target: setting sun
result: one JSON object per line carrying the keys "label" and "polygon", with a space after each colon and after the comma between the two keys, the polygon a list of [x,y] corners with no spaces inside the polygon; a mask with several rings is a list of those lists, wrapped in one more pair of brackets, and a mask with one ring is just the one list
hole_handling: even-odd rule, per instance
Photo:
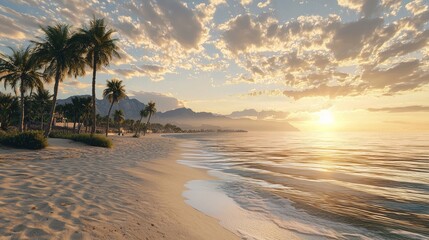
{"label": "setting sun", "polygon": [[319,122],[324,125],[329,125],[333,124],[334,120],[333,116],[330,110],[322,110],[319,114]]}

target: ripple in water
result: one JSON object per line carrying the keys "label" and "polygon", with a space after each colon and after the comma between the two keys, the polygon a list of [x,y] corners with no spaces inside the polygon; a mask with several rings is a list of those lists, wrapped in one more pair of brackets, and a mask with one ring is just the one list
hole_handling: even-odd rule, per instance
{"label": "ripple in water", "polygon": [[192,181],[187,184],[189,190],[183,194],[190,205],[220,220],[223,225],[246,239],[429,239],[429,134],[423,134],[317,133],[231,133],[229,134],[200,134],[175,136],[187,140],[183,142],[183,156],[179,162],[195,167],[208,169],[210,174],[216,176],[220,180],[202,181]]}

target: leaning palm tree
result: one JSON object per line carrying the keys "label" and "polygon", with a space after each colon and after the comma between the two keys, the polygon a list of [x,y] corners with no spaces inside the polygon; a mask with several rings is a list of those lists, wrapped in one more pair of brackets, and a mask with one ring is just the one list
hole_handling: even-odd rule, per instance
{"label": "leaning palm tree", "polygon": [[155,106],[155,102],[152,101],[151,100],[145,108],[145,112],[146,111],[148,115],[148,119],[146,125],[146,127],[144,129],[144,137],[146,133],[148,128],[149,128],[150,124],[150,120],[152,115],[156,113],[157,110]]}
{"label": "leaning palm tree", "polygon": [[24,132],[25,104],[25,93],[29,90],[31,91],[35,88],[43,88],[43,75],[38,71],[40,68],[40,64],[33,55],[33,50],[29,46],[25,49],[17,49],[10,48],[13,54],[9,55],[0,54],[0,81],[3,80],[6,87],[7,83],[14,89],[16,94],[18,86],[20,93],[21,110],[19,127],[20,132]]}
{"label": "leaning palm tree", "polygon": [[84,49],[72,38],[73,34],[69,25],[62,24],[58,24],[54,26],[42,27],[42,31],[44,32],[44,37],[40,37],[38,41],[34,41],[36,48],[35,56],[44,64],[44,72],[48,78],[54,77],[55,81],[54,87],[54,91],[48,126],[45,130],[45,136],[47,137],[51,130],[53,122],[58,92],[59,84],[64,78],[67,75],[76,77],[85,74],[85,60],[82,56]]}
{"label": "leaning palm tree", "polygon": [[118,127],[118,134],[120,134],[120,125],[125,119],[124,115],[122,110],[115,110],[114,115],[114,121],[117,123]]}
{"label": "leaning palm tree", "polygon": [[[106,98],[106,96],[111,104],[108,113],[108,120],[110,117],[111,110],[114,104],[115,103],[120,102],[118,101],[126,97],[125,91],[125,87],[126,86],[122,85],[122,81],[117,79],[107,80],[107,87],[103,92],[103,97]],[[107,121],[106,132],[106,136],[108,135],[109,129],[109,121]]]}
{"label": "leaning palm tree", "polygon": [[49,107],[51,103],[52,96],[48,90],[39,88],[37,92],[33,95],[33,100],[35,104],[35,110],[39,116],[40,120],[40,129],[43,130],[44,128],[44,120],[46,115],[49,110]]}
{"label": "leaning palm tree", "polygon": [[113,57],[121,58],[118,52],[119,48],[116,44],[117,39],[112,38],[112,34],[116,31],[112,29],[108,29],[103,19],[95,19],[91,20],[89,26],[81,28],[76,36],[77,41],[86,49],[86,61],[87,63],[93,71],[92,80],[92,99],[93,103],[92,116],[92,123],[91,134],[94,134],[96,129],[96,104],[95,106],[96,96],[95,90],[96,84],[96,75],[97,71],[103,66],[108,66]]}

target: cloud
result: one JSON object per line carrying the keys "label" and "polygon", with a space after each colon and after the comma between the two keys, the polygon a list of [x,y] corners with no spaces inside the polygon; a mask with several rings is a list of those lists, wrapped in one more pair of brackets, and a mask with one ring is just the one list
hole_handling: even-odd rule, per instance
{"label": "cloud", "polygon": [[324,97],[335,98],[341,96],[355,95],[359,95],[365,88],[364,86],[360,85],[361,86],[339,85],[331,86],[323,84],[316,87],[296,91],[292,90],[284,90],[283,94],[296,100],[307,97]]}
{"label": "cloud", "polygon": [[224,40],[228,48],[234,53],[245,50],[251,46],[260,46],[262,43],[262,30],[260,24],[252,21],[250,15],[240,15],[235,18],[231,20],[227,23],[227,30],[223,33]]}
{"label": "cloud", "polygon": [[140,3],[132,1],[124,6],[132,11],[135,21],[129,16],[121,16],[120,20],[117,24],[119,31],[130,38],[134,42],[151,46],[165,47],[173,41],[177,43],[184,49],[198,49],[202,39],[205,29],[195,10],[191,9],[181,2],[174,0],[144,0]]}
{"label": "cloud", "polygon": [[427,65],[425,65],[419,60],[413,60],[411,61],[398,63],[398,64],[386,69],[377,69],[365,70],[362,75],[362,79],[372,88],[378,89],[382,89],[387,88],[388,92],[391,93],[403,91],[417,88],[429,83],[429,73],[427,73]]}
{"label": "cloud", "polygon": [[253,0],[240,0],[240,3],[244,6],[251,4]]}
{"label": "cloud", "polygon": [[345,0],[338,0],[338,5],[345,7],[358,12],[364,17],[368,18],[378,16],[387,9],[389,14],[396,14],[401,6],[401,0]]}
{"label": "cloud", "polygon": [[383,112],[396,113],[415,112],[429,112],[429,106],[425,106],[416,105],[412,106],[394,107],[376,108],[369,108],[366,110],[373,112]]}
{"label": "cloud", "polygon": [[[243,70],[226,80],[227,84],[240,83],[277,84],[283,84],[287,90],[282,92],[294,99],[315,96],[333,98],[344,96],[353,96],[376,92],[382,95],[393,95],[400,92],[416,90],[429,83],[427,71],[429,66],[424,58],[429,44],[429,31],[426,26],[429,21],[429,9],[414,15],[407,16],[395,21],[387,22],[383,19],[375,16],[360,18],[354,21],[344,22],[338,15],[320,16],[302,16],[285,22],[281,22],[269,13],[254,15],[247,13],[232,18],[219,26],[223,38],[215,45],[228,58],[233,61]],[[399,2],[392,0],[378,1],[381,7],[390,9]],[[351,8],[361,8],[367,1],[347,1]],[[248,94],[255,96],[268,94],[265,90],[255,91]],[[339,70],[346,67],[347,71]],[[408,7],[412,9],[417,7]]]}
{"label": "cloud", "polygon": [[271,4],[271,0],[266,0],[265,2],[263,1],[258,3],[257,6],[260,8],[264,8]]}
{"label": "cloud", "polygon": [[429,7],[426,2],[426,5],[424,1],[425,0],[416,0],[411,2],[410,2],[405,6],[407,10],[414,14],[414,15],[418,15],[427,11]]}
{"label": "cloud", "polygon": [[185,107],[184,103],[171,95],[159,93],[152,92],[136,91],[132,91],[132,90],[127,93],[130,93],[129,97],[134,98],[145,104],[149,102],[150,101],[155,101],[157,110],[163,112],[176,109],[179,108]]}
{"label": "cloud", "polygon": [[356,22],[352,22],[344,24],[335,29],[332,39],[327,46],[333,53],[337,60],[343,60],[349,58],[354,58],[358,56],[361,52],[363,48],[368,42],[368,41],[375,36],[375,30],[383,24],[383,20],[381,18],[369,19],[363,18]]}
{"label": "cloud", "polygon": [[106,68],[107,73],[120,75],[128,79],[134,77],[145,76],[149,78],[153,81],[158,81],[162,80],[165,73],[170,72],[171,71],[166,68],[161,66],[156,65],[144,64],[139,66],[133,65],[129,68],[121,68],[111,69],[107,70]]}

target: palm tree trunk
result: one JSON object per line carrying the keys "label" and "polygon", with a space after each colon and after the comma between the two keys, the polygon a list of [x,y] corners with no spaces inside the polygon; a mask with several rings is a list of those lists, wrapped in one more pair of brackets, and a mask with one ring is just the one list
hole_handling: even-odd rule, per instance
{"label": "palm tree trunk", "polygon": [[92,124],[91,135],[93,135],[96,131],[96,97],[95,92],[96,78],[97,60],[95,56],[94,55],[93,62],[93,70],[92,89],[92,119],[93,123]]}
{"label": "palm tree trunk", "polygon": [[59,69],[57,69],[55,79],[54,92],[50,114],[48,126],[45,131],[44,135],[46,136],[44,137],[48,137],[51,131],[53,123],[55,111],[57,98],[59,83],[61,74]]}
{"label": "palm tree trunk", "polygon": [[25,108],[24,95],[24,85],[22,77],[21,79],[21,84],[20,88],[21,98],[21,107],[20,120],[19,131],[22,132],[24,131],[24,122],[25,112],[24,106]]}
{"label": "palm tree trunk", "polygon": [[109,128],[109,124],[110,120],[109,122],[112,107],[113,107],[114,102],[112,101],[111,105],[108,112],[107,120],[106,133],[106,137],[108,136]]}
{"label": "palm tree trunk", "polygon": [[148,120],[144,129],[144,137],[146,133],[148,128],[149,128],[150,120],[150,119],[152,115],[152,114],[150,111],[149,114]]}

